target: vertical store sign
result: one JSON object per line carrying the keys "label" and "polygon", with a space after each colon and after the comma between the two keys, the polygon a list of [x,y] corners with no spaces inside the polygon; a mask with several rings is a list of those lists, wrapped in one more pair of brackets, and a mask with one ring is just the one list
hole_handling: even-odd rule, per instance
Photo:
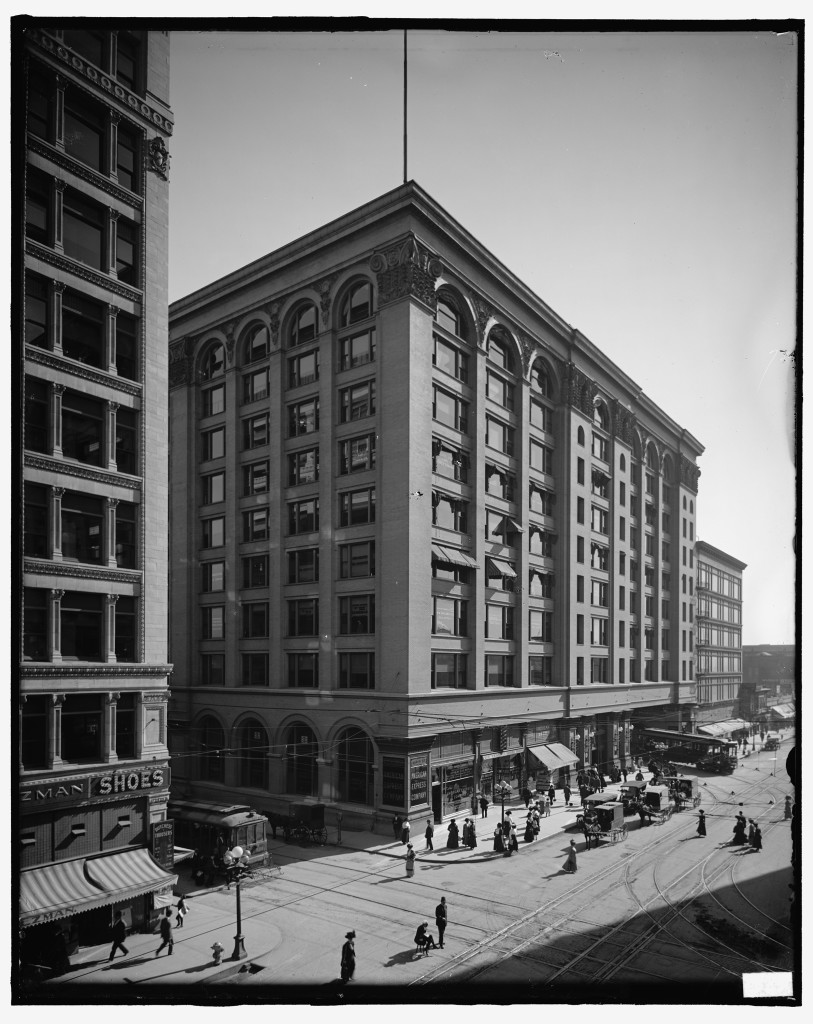
{"label": "vertical store sign", "polygon": [[411,758],[410,763],[410,806],[428,804],[428,755],[422,755]]}
{"label": "vertical store sign", "polygon": [[403,807],[405,803],[405,764],[403,758],[384,756],[383,761],[383,803],[390,806]]}
{"label": "vertical store sign", "polygon": [[172,819],[154,823],[151,827],[151,848],[152,856],[161,867],[170,871],[174,868],[174,822]]}

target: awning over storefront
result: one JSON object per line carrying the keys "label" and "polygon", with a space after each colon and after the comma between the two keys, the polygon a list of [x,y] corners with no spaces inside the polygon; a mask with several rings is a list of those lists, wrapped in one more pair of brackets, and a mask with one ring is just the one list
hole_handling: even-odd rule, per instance
{"label": "awning over storefront", "polygon": [[717,737],[729,736],[731,733],[746,730],[750,730],[750,723],[742,719],[733,719],[715,723],[710,723],[698,727],[698,732]]}
{"label": "awning over storefront", "polygon": [[776,717],[784,719],[791,719],[795,717],[795,710],[794,705],[788,704],[781,704],[783,705],[772,706],[770,710]]}
{"label": "awning over storefront", "polygon": [[432,557],[436,559],[450,564],[473,568],[479,568],[477,561],[467,554],[458,550],[453,548],[449,548],[436,544],[432,544],[431,549]]}
{"label": "awning over storefront", "polygon": [[513,567],[508,563],[498,559],[490,557],[486,559],[489,577],[501,577],[516,578],[517,574]]}
{"label": "awning over storefront", "polygon": [[177,881],[177,876],[166,872],[153,861],[147,850],[142,848],[108,855],[92,860],[78,860],[34,868],[22,873],[20,883],[20,925],[26,927],[84,912],[153,891],[170,889]]}
{"label": "awning over storefront", "polygon": [[554,742],[549,744],[539,745],[526,748],[530,753],[547,768],[552,771],[557,769],[574,765],[578,762],[577,756],[570,750],[562,744]]}

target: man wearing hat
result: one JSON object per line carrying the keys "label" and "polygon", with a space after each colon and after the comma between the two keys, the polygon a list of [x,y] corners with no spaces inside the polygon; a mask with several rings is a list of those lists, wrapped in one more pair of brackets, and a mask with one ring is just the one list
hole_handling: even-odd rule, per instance
{"label": "man wearing hat", "polygon": [[341,960],[341,978],[344,983],[353,979],[355,968],[355,951],[354,947],[355,931],[349,931],[346,935],[346,940],[342,947]]}

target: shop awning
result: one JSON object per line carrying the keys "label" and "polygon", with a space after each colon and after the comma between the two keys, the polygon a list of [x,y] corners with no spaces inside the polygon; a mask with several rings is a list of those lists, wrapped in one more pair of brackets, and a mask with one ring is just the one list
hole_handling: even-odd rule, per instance
{"label": "shop awning", "polygon": [[513,567],[508,563],[498,559],[489,557],[487,560],[488,573],[490,577],[501,577],[516,578],[517,574]]}
{"label": "shop awning", "polygon": [[177,876],[167,872],[155,862],[145,848],[141,848],[107,855],[86,862],[86,873],[97,884],[115,897],[115,901],[155,890],[162,890],[172,886],[177,882]]}
{"label": "shop awning", "polygon": [[182,862],[193,857],[196,852],[192,849],[174,846],[173,850],[174,856],[174,864]]}
{"label": "shop awning", "polygon": [[104,903],[106,894],[84,875],[84,859],[36,867],[22,872],[20,878],[19,917],[21,926],[27,927],[79,913]]}
{"label": "shop awning", "polygon": [[750,723],[747,721],[740,718],[736,718],[716,723],[722,730],[722,734],[726,735],[743,730],[750,730]]}
{"label": "shop awning", "polygon": [[777,717],[784,719],[791,719],[795,717],[795,710],[793,705],[788,704],[776,705],[770,709],[774,714]]}
{"label": "shop awning", "polygon": [[725,732],[719,723],[711,723],[697,727],[697,732],[705,734],[713,737],[717,737],[725,735]]}
{"label": "shop awning", "polygon": [[436,544],[432,544],[431,549],[432,557],[436,559],[451,564],[471,568],[479,568],[478,562],[470,556],[454,548],[449,548]]}
{"label": "shop awning", "polygon": [[578,758],[570,749],[559,743],[553,743],[526,747],[528,751],[550,771],[574,765],[578,762]]}

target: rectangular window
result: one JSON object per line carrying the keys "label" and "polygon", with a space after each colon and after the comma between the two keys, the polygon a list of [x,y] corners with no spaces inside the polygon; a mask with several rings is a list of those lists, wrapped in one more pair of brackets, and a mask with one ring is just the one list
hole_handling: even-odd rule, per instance
{"label": "rectangular window", "polygon": [[553,413],[551,409],[542,403],[532,399],[530,405],[530,423],[534,426],[548,433],[553,433]]}
{"label": "rectangular window", "polygon": [[104,511],[101,499],[90,497],[71,491],[65,491],[61,504],[61,548],[63,559],[89,563],[100,563],[102,556],[102,543],[104,523]]}
{"label": "rectangular window", "polygon": [[135,568],[137,553],[136,539],[137,535],[136,524],[137,506],[133,503],[119,501],[116,509],[115,520],[115,556],[117,566],[121,568]]}
{"label": "rectangular window", "polygon": [[549,611],[533,610],[529,610],[529,641],[539,643],[543,642],[548,643],[553,642],[553,613]]}
{"label": "rectangular window", "polygon": [[201,564],[202,589],[203,593],[218,592],[225,590],[225,561],[220,561],[206,562]]}
{"label": "rectangular window", "polygon": [[577,500],[577,523],[584,524],[585,520],[585,502],[583,498],[579,497]]}
{"label": "rectangular window", "polygon": [[242,421],[242,444],[243,450],[250,450],[259,447],[268,443],[269,439],[269,418],[268,414],[261,415],[249,418]]}
{"label": "rectangular window", "polygon": [[431,631],[434,635],[457,636],[468,636],[467,619],[468,602],[463,600],[443,597],[433,597]]}
{"label": "rectangular window", "polygon": [[23,644],[23,657],[25,661],[48,661],[48,592],[44,589],[37,589],[26,587],[24,593],[24,621]]}
{"label": "rectangular window", "polygon": [[594,579],[591,582],[591,605],[599,607],[608,607],[608,594],[609,586],[607,582]]}
{"label": "rectangular window", "polygon": [[138,227],[133,223],[120,216],[116,223],[116,275],[119,281],[134,286],[138,286]]}
{"label": "rectangular window", "polygon": [[267,397],[269,388],[269,371],[267,367],[244,375],[242,379],[242,400],[244,404],[256,401]]}
{"label": "rectangular window", "polygon": [[584,644],[584,615],[577,615],[576,620],[576,644]]}
{"label": "rectangular window", "polygon": [[345,596],[339,599],[339,635],[371,634],[375,632],[375,597],[371,594]]}
{"label": "rectangular window", "polygon": [[115,361],[118,376],[135,381],[139,379],[139,366],[137,333],[138,321],[120,311],[116,318],[115,353]]}
{"label": "rectangular window", "polygon": [[626,487],[624,482],[621,482],[620,485],[619,497],[621,506],[626,506]]}
{"label": "rectangular window", "polygon": [[222,653],[214,654],[202,654],[200,657],[200,684],[206,686],[223,686],[225,682],[225,655]]}
{"label": "rectangular window", "polygon": [[268,492],[269,486],[269,461],[264,461],[242,466],[243,486],[243,494],[246,496]]}
{"label": "rectangular window", "polygon": [[45,245],[50,244],[49,232],[50,216],[50,188],[48,180],[45,175],[30,169],[26,183],[26,237]]}
{"label": "rectangular window", "polygon": [[468,521],[467,516],[468,506],[467,502],[455,499],[434,490],[433,495],[433,512],[432,523],[436,526],[462,533],[467,532]]}
{"label": "rectangular window", "polygon": [[202,416],[207,417],[223,413],[225,409],[225,386],[221,384],[213,387],[209,388],[202,393]]}
{"label": "rectangular window", "polygon": [[591,658],[591,684],[605,684],[609,682],[609,675],[608,670],[609,662],[609,658]]}
{"label": "rectangular window", "polygon": [[631,527],[629,532],[630,534],[630,546],[633,551],[638,551],[639,547],[639,531],[637,527]]}
{"label": "rectangular window", "polygon": [[339,657],[339,689],[362,689],[371,690],[375,688],[375,652],[340,652]]}
{"label": "rectangular window", "polygon": [[220,472],[202,477],[203,497],[203,505],[218,503],[225,500],[225,472]]}
{"label": "rectangular window", "polygon": [[515,477],[496,466],[486,463],[486,490],[488,494],[500,497],[508,501],[514,501],[515,485]]}
{"label": "rectangular window", "polygon": [[115,653],[117,662],[135,662],[137,653],[136,642],[136,602],[133,597],[120,595],[116,604],[114,617],[115,643]]}
{"label": "rectangular window", "polygon": [[220,427],[212,430],[203,432],[202,437],[202,460],[207,461],[223,457],[225,453],[225,427]]}
{"label": "rectangular window", "polygon": [[671,586],[671,578],[670,573],[666,572],[662,572],[662,577],[661,588],[666,591],[670,590]]}
{"label": "rectangular window", "polygon": [[552,598],[554,593],[554,577],[552,573],[539,571],[532,567],[529,571],[529,593],[531,597]]}
{"label": "rectangular window", "polygon": [[654,599],[652,595],[645,595],[645,615],[650,617],[654,615]]}
{"label": "rectangular window", "polygon": [[661,616],[664,620],[668,620],[670,617],[670,602],[667,600],[662,600],[661,605]]}
{"label": "rectangular window", "polygon": [[48,142],[51,119],[51,95],[53,91],[49,77],[36,71],[32,63],[29,71],[28,82],[27,132]]}
{"label": "rectangular window", "polygon": [[619,520],[619,541],[626,541],[626,519],[622,516]]}
{"label": "rectangular window", "polygon": [[375,327],[357,334],[342,338],[339,343],[340,353],[340,367],[342,371],[374,361],[376,348]]}
{"label": "rectangular window", "polygon": [[669,533],[671,524],[670,519],[670,515],[666,512],[662,512],[662,531],[665,533]]}
{"label": "rectangular window", "polygon": [[220,640],[225,638],[225,606],[208,606],[201,609],[201,631],[202,639],[207,640]]}
{"label": "rectangular window", "polygon": [[270,526],[269,521],[269,509],[266,507],[262,507],[243,512],[243,542],[250,542],[268,539]]}
{"label": "rectangular window", "polygon": [[107,370],[105,339],[105,313],[101,305],[73,291],[66,289],[63,295],[62,306],[62,347],[64,355],[85,365]]}
{"label": "rectangular window", "polygon": [[225,543],[225,517],[220,516],[208,519],[202,521],[202,547],[208,549],[222,547]]}
{"label": "rectangular window", "polygon": [[102,752],[102,721],[103,711],[100,696],[85,694],[69,694],[65,699],[61,715],[61,757],[68,762],[77,762],[100,761]]}
{"label": "rectangular window", "polygon": [[468,403],[439,387],[433,385],[433,400],[432,413],[435,420],[464,433],[467,431],[468,419]]}
{"label": "rectangular window", "polygon": [[584,602],[584,595],[585,591],[584,584],[584,576],[578,574],[576,581],[577,585],[576,590],[577,591],[576,596],[577,602]]}
{"label": "rectangular window", "polygon": [[269,615],[269,607],[267,602],[252,602],[242,604],[242,635],[244,639],[268,637]]}
{"label": "rectangular window", "polygon": [[352,578],[369,577],[375,575],[375,541],[368,540],[340,546],[340,578],[345,579]]}
{"label": "rectangular window", "polygon": [[116,174],[120,185],[132,192],[137,192],[139,188],[139,172],[140,163],[138,156],[139,151],[137,134],[119,123],[117,133]]}
{"label": "rectangular window", "polygon": [[269,686],[268,654],[263,652],[241,653],[241,686]]}
{"label": "rectangular window", "polygon": [[288,468],[288,476],[287,481],[289,486],[294,486],[311,483],[315,483],[318,479],[319,463],[319,448],[313,448],[289,454],[287,458]]}
{"label": "rectangular window", "polygon": [[453,376],[464,383],[468,380],[468,355],[439,337],[434,335],[434,343],[433,364],[439,369]]}
{"label": "rectangular window", "polygon": [[137,474],[137,415],[134,410],[119,408],[116,417],[116,464],[118,472],[133,475]]}
{"label": "rectangular window", "polygon": [[317,582],[319,577],[319,548],[298,548],[287,551],[288,573],[287,582],[291,584],[298,583],[310,583]]}
{"label": "rectangular window", "polygon": [[591,493],[604,499],[609,499],[610,493],[610,479],[606,474],[597,469],[593,469],[591,476]]}
{"label": "rectangular window", "polygon": [[629,679],[630,683],[634,683],[638,681],[638,676],[637,663],[633,658],[629,665]]}
{"label": "rectangular window", "polygon": [[592,504],[591,509],[591,527],[593,531],[608,535],[608,511]]}
{"label": "rectangular window", "polygon": [[287,654],[287,686],[294,688],[318,688],[319,682],[319,673],[318,653],[312,652],[297,652]]}
{"label": "rectangular window", "polygon": [[555,497],[551,492],[534,483],[530,483],[529,488],[529,502],[531,511],[533,511],[548,516],[552,516]]}
{"label": "rectangular window", "polygon": [[48,284],[42,279],[30,273],[26,275],[25,306],[25,343],[46,349],[49,347],[48,327],[49,321]]}
{"label": "rectangular window", "polygon": [[618,632],[618,646],[622,648],[625,646],[625,622],[621,619],[618,624],[619,627]]}
{"label": "rectangular window", "polygon": [[645,659],[644,664],[644,677],[645,681],[655,681],[655,662],[651,659]]}
{"label": "rectangular window", "polygon": [[432,447],[432,472],[459,482],[466,482],[468,478],[469,457],[468,453],[449,444],[448,442],[433,438]]}
{"label": "rectangular window", "polygon": [[514,687],[514,657],[509,655],[486,654],[485,659],[485,686]]}
{"label": "rectangular window", "polygon": [[670,562],[670,545],[668,541],[664,540],[662,543],[662,549],[661,556],[663,562]]}
{"label": "rectangular window", "polygon": [[339,471],[341,475],[364,471],[374,468],[376,463],[376,435],[371,433],[362,437],[354,438],[339,442]]}
{"label": "rectangular window", "polygon": [[554,685],[552,672],[553,660],[552,656],[531,656],[529,659],[529,685],[534,686],[550,686]]}
{"label": "rectangular window", "polygon": [[303,354],[288,358],[288,387],[293,388],[317,381],[319,377],[319,353],[317,349]]}
{"label": "rectangular window", "polygon": [[319,630],[318,599],[313,598],[288,600],[288,636],[318,636]]}
{"label": "rectangular window", "polygon": [[577,480],[578,484],[584,484],[585,480],[585,461],[581,458],[577,458]]}
{"label": "rectangular window", "polygon": [[644,581],[646,586],[654,587],[655,577],[655,571],[653,566],[645,563],[644,574]]}
{"label": "rectangular window", "polygon": [[103,270],[105,247],[104,243],[105,227],[105,216],[101,207],[87,200],[78,192],[70,188],[65,190],[63,201],[63,248],[66,255],[97,270]]}
{"label": "rectangular window", "polygon": [[339,494],[340,526],[350,526],[366,524],[375,522],[375,488],[366,488],[359,490],[346,492]]}
{"label": "rectangular window", "polygon": [[577,545],[577,552],[576,554],[577,562],[583,564],[585,560],[584,545],[584,538],[580,536],[576,537]]}
{"label": "rectangular window", "polygon": [[591,644],[594,646],[608,646],[608,619],[597,617],[592,617],[591,622]]}
{"label": "rectangular window", "polygon": [[487,370],[487,397],[509,411],[513,411],[514,407],[514,386],[510,383],[490,370]]}
{"label": "rectangular window", "polygon": [[467,689],[467,655],[463,653],[437,652],[431,655],[431,689],[446,688],[452,688]]}
{"label": "rectangular window", "polygon": [[23,519],[24,541],[24,554],[29,557],[45,558],[49,557],[48,524],[49,495],[46,487],[27,482],[24,485],[24,512]]}
{"label": "rectangular window", "polygon": [[367,380],[339,390],[340,423],[355,421],[375,414],[375,401],[376,385],[375,380]]}
{"label": "rectangular window", "polygon": [[510,640],[514,638],[514,607],[507,605],[486,604],[485,637],[493,639],[501,639]]}
{"label": "rectangular window", "polygon": [[629,604],[630,614],[636,615],[638,611],[638,595],[636,591],[630,588],[629,600]]}
{"label": "rectangular window", "polygon": [[592,438],[592,455],[596,458],[600,459],[605,462],[609,461],[609,441],[593,431]]}
{"label": "rectangular window", "polygon": [[486,445],[505,454],[510,455],[514,455],[514,429],[499,421],[487,416],[486,419]]}
{"label": "rectangular window", "polygon": [[609,548],[596,543],[591,543],[591,568],[608,571],[609,567]]}
{"label": "rectangular window", "polygon": [[650,628],[645,628],[644,632],[645,636],[645,650],[653,650],[655,645],[655,631]]}
{"label": "rectangular window", "polygon": [[626,591],[624,586],[619,586],[619,610],[625,610],[625,601]]}
{"label": "rectangular window", "polygon": [[655,476],[651,473],[647,472],[645,475],[645,487],[647,495],[656,495],[656,487]]}
{"label": "rectangular window", "polygon": [[664,628],[661,632],[661,646],[664,651],[668,651],[670,647],[669,636],[669,630]]}
{"label": "rectangular window", "polygon": [[553,471],[553,450],[549,447],[531,439],[530,444],[530,465],[532,469],[550,475]]}
{"label": "rectangular window", "polygon": [[246,589],[253,588],[259,588],[268,586],[268,555],[253,555],[242,558],[242,587]]}
{"label": "rectangular window", "polygon": [[100,402],[85,398],[74,391],[66,390],[63,397],[62,408],[62,447],[64,456],[91,465],[101,465],[102,458],[103,422],[103,407]]}
{"label": "rectangular window", "polygon": [[577,676],[576,681],[577,685],[584,685],[584,657],[577,657],[576,662]]}
{"label": "rectangular window", "polygon": [[316,532],[319,528],[319,502],[317,498],[312,498],[288,503],[288,531],[290,535],[295,535]]}

